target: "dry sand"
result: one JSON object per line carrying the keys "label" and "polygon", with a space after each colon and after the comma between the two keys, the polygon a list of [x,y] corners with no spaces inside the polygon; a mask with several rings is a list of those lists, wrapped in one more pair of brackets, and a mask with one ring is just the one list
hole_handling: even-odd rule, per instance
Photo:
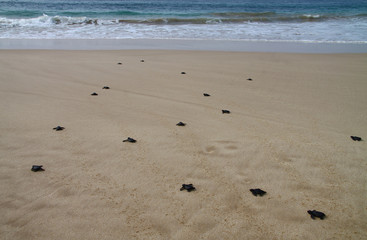
{"label": "dry sand", "polygon": [[[367,54],[306,54],[164,51],[31,51],[1,50],[0,55],[0,114],[0,239],[256,239],[367,239],[367,141],[355,142],[350,139],[351,134],[367,139]],[[324,212],[328,217],[324,220],[312,220],[306,211],[314,209]],[[194,192],[179,191],[182,183],[192,183],[198,189]],[[268,192],[264,197],[254,197],[249,188],[260,188]],[[33,164],[42,164],[47,171],[35,173],[29,170]],[[128,136],[137,139],[137,143],[122,143]],[[66,129],[58,132],[51,129],[59,124]],[[221,109],[229,109],[232,114],[222,114]],[[180,121],[187,123],[185,127],[175,126]],[[99,96],[91,96],[91,92],[97,92]],[[106,85],[112,89],[101,90]],[[211,97],[203,97],[205,91]]]}

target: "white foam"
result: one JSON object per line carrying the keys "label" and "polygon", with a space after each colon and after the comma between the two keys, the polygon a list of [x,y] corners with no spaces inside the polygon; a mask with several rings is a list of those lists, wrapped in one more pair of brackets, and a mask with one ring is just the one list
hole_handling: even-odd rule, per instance
{"label": "white foam", "polygon": [[[92,19],[85,17],[66,17],[56,16],[52,17],[45,15],[36,18],[22,19],[16,19],[0,18],[0,38],[19,39],[115,39],[149,38],[152,39],[171,39],[175,38],[182,39],[188,38],[195,39],[247,40],[299,41],[316,42],[367,42],[367,21],[363,21],[356,19],[342,20],[332,20],[316,22],[290,22],[268,23],[261,22],[225,23],[212,22],[208,24],[156,24],[120,23],[114,19]],[[319,17],[318,15],[309,15],[314,18]]]}
{"label": "white foam", "polygon": [[320,18],[320,15],[316,14],[317,15],[309,14],[304,14],[303,16],[307,18],[314,19]]}

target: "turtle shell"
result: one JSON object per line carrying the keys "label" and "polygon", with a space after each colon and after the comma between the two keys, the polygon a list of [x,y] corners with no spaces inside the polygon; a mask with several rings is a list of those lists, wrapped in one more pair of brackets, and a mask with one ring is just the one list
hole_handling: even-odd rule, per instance
{"label": "turtle shell", "polygon": [[175,125],[179,126],[185,126],[186,124],[182,122],[180,122]]}
{"label": "turtle shell", "polygon": [[254,196],[259,196],[257,195],[262,196],[266,194],[266,192],[261,189],[257,188],[258,189],[250,189],[250,190]]}
{"label": "turtle shell", "polygon": [[129,137],[125,140],[122,141],[125,142],[129,142],[134,143],[137,141],[134,139]]}
{"label": "turtle shell", "polygon": [[197,189],[192,185],[194,184],[182,184],[182,188],[181,186],[180,191],[187,190],[189,192],[194,191]]}
{"label": "turtle shell", "polygon": [[60,131],[66,128],[59,126],[56,127],[52,129],[58,131]]}
{"label": "turtle shell", "polygon": [[311,210],[306,211],[309,213],[312,219],[319,218],[322,220],[327,216],[322,212],[314,210],[311,211]]}
{"label": "turtle shell", "polygon": [[31,169],[31,171],[36,172],[40,171],[44,171],[44,169],[42,167],[44,166],[40,165],[33,165]]}
{"label": "turtle shell", "polygon": [[351,139],[354,141],[362,141],[362,138],[361,138],[357,136],[351,136]]}

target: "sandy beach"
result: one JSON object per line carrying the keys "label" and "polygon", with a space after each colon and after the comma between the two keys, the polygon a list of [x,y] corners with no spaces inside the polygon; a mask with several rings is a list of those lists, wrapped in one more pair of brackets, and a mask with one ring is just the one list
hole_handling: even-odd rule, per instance
{"label": "sandy beach", "polygon": [[[0,239],[219,239],[367,239],[367,141],[354,141],[349,136],[357,136],[367,140],[367,54],[323,54],[156,50],[74,51],[58,50],[0,50],[0,114]],[[311,219],[308,210],[318,210],[326,214],[325,220]],[[268,194],[256,197],[248,189],[261,188]],[[197,191],[180,191],[181,185],[192,183]],[[43,165],[45,172],[31,172],[32,165]],[[136,143],[122,142],[129,137],[136,139]],[[56,126],[66,127],[61,131],[53,131]],[[181,120],[187,126],[175,126]],[[230,114],[222,114],[223,109],[230,110]],[[95,91],[99,96],[90,96]]]}

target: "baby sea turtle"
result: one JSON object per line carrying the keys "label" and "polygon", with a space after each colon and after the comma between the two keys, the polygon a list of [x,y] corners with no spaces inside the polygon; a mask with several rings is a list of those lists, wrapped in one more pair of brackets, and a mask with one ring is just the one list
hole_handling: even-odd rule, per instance
{"label": "baby sea turtle", "polygon": [[192,185],[194,184],[182,184],[182,186],[180,190],[180,191],[187,190],[189,192],[194,191],[197,189]]}
{"label": "baby sea turtle", "polygon": [[180,122],[175,125],[179,126],[185,126],[186,124],[182,122]]}
{"label": "baby sea turtle", "polygon": [[42,167],[44,166],[41,165],[33,165],[31,169],[31,171],[36,172],[41,171],[45,171]]}
{"label": "baby sea turtle", "polygon": [[250,189],[250,190],[254,196],[258,196],[258,195],[262,196],[266,194],[266,192],[262,190],[257,188],[258,189]]}
{"label": "baby sea turtle", "polygon": [[207,93],[203,93],[204,96],[207,97],[211,95]]}
{"label": "baby sea turtle", "polygon": [[362,141],[362,138],[355,136],[351,136],[352,140],[357,141]]}
{"label": "baby sea turtle", "polygon": [[309,210],[307,212],[309,213],[312,219],[319,218],[322,220],[327,216],[322,212],[314,210],[313,211]]}
{"label": "baby sea turtle", "polygon": [[246,80],[251,81],[252,81],[252,78],[249,78]]}
{"label": "baby sea turtle", "polygon": [[228,110],[222,110],[222,114],[230,114],[230,111]]}
{"label": "baby sea turtle", "polygon": [[142,62],[146,62],[143,60],[139,61]]}
{"label": "baby sea turtle", "polygon": [[99,95],[95,92],[94,92],[90,95],[94,96],[98,96]]}
{"label": "baby sea turtle", "polygon": [[120,62],[116,64],[121,65],[123,64]]}
{"label": "baby sea turtle", "polygon": [[101,89],[110,89],[110,87],[106,86],[105,86]]}
{"label": "baby sea turtle", "polygon": [[52,129],[58,131],[60,131],[66,128],[59,126],[56,127]]}
{"label": "baby sea turtle", "polygon": [[186,74],[186,72],[181,72],[181,74]]}
{"label": "baby sea turtle", "polygon": [[134,139],[129,137],[125,140],[122,141],[125,142],[129,142],[134,143],[137,141]]}

